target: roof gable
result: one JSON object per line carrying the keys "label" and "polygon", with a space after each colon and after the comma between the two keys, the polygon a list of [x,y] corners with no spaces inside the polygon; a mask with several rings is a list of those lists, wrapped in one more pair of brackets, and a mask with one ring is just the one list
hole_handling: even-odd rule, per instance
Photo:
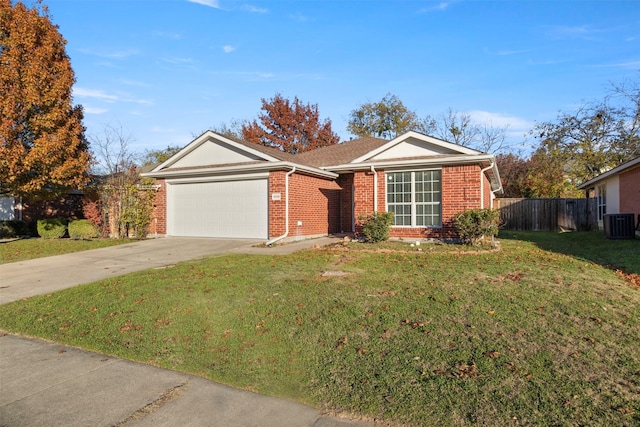
{"label": "roof gable", "polygon": [[411,131],[399,136],[383,145],[359,157],[352,160],[351,163],[358,163],[367,161],[422,157],[440,155],[452,155],[461,154],[465,155],[482,154],[480,151],[475,150],[432,137]]}
{"label": "roof gable", "polygon": [[[169,169],[186,168],[196,168],[206,166],[212,166],[238,164],[252,162],[270,162],[282,160],[286,156],[282,156],[267,147],[236,140],[223,136],[211,131],[207,131],[166,161],[156,167],[153,172]],[[284,155],[285,154],[275,150]]]}

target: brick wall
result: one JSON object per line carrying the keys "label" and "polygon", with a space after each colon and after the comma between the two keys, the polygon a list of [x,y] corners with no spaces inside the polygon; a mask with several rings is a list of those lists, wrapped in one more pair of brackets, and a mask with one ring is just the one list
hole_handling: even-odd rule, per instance
{"label": "brick wall", "polygon": [[634,213],[636,216],[640,214],[640,166],[636,166],[635,168],[620,173],[619,178],[620,208],[620,213]]}
{"label": "brick wall", "polygon": [[155,195],[153,214],[149,228],[149,233],[153,235],[166,235],[167,231],[166,223],[167,217],[167,185],[164,179],[157,179],[155,184],[160,186]]}
{"label": "brick wall", "polygon": [[492,207],[492,203],[493,193],[491,189],[491,185],[489,180],[485,174],[482,179],[483,179],[484,183],[484,199],[483,201],[484,203],[482,207],[484,209],[489,209]]}
{"label": "brick wall", "polygon": [[[442,214],[443,228],[431,228],[417,227],[413,228],[399,227],[392,227],[390,233],[391,237],[404,238],[448,238],[457,236],[452,224],[453,215],[463,210],[471,208],[479,208],[481,204],[480,171],[480,165],[462,165],[460,166],[443,166],[442,171]],[[374,204],[374,174],[369,171],[354,173],[353,178],[355,204],[354,209],[355,218],[372,213]],[[378,190],[378,211],[382,212],[386,211],[386,176],[384,170],[377,170]],[[489,181],[485,179],[485,206],[490,207],[491,194]],[[357,224],[355,232],[361,232],[361,227]]]}
{"label": "brick wall", "polygon": [[354,174],[343,174],[338,179],[338,183],[341,188],[339,205],[340,203],[340,227],[339,231],[342,233],[349,233],[353,232],[353,192]]}
{"label": "brick wall", "polygon": [[81,194],[69,194],[56,199],[36,201],[30,201],[23,198],[22,213],[22,218],[24,222],[28,223],[42,219],[50,219],[57,218],[69,220],[74,220],[84,218],[83,209],[83,204],[84,196]]}
{"label": "brick wall", "polygon": [[[297,237],[317,235],[339,232],[341,227],[340,218],[340,205],[341,187],[336,181],[295,173],[289,177],[289,230],[288,237]],[[271,171],[269,178],[269,238],[275,238],[285,233],[286,201],[285,183],[287,171]],[[280,193],[280,200],[273,200],[272,193]]]}

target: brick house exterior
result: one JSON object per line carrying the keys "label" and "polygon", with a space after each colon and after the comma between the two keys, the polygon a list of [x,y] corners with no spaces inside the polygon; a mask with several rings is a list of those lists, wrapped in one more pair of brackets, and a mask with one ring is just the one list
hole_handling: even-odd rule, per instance
{"label": "brick house exterior", "polygon": [[143,176],[155,177],[159,185],[150,233],[161,236],[184,235],[219,237],[240,237],[265,239],[271,242],[282,239],[294,239],[338,233],[356,233],[360,231],[359,218],[375,212],[395,211],[396,222],[390,232],[392,237],[415,238],[443,238],[456,236],[451,222],[456,213],[469,208],[490,208],[496,193],[501,191],[500,179],[493,156],[410,131],[390,141],[368,137],[293,155],[275,149],[220,135],[209,131],[199,137],[171,158]]}
{"label": "brick house exterior", "polygon": [[632,213],[636,219],[640,218],[640,156],[614,168],[607,172],[600,175],[578,187],[580,189],[587,190],[587,197],[594,197],[598,199],[598,225],[603,229],[603,214],[617,214]]}

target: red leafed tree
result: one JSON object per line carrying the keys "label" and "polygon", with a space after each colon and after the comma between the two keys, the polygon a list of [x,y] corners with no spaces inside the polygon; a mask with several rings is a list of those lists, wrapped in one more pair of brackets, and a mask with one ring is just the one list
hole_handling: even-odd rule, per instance
{"label": "red leafed tree", "polygon": [[242,137],[247,141],[278,148],[292,154],[311,150],[321,147],[339,143],[339,137],[331,130],[331,121],[327,119],[320,121],[317,104],[302,104],[297,97],[291,102],[277,93],[274,98],[270,100],[262,99],[262,112],[257,119],[242,126]]}
{"label": "red leafed tree", "polygon": [[64,50],[66,42],[50,19],[47,8],[38,1],[31,10],[19,1],[13,6],[10,0],[0,0],[0,193],[35,196],[60,192],[70,188],[79,188],[87,182],[90,157],[82,123],[83,113],[81,106],[72,106],[71,88],[75,80],[69,57]]}

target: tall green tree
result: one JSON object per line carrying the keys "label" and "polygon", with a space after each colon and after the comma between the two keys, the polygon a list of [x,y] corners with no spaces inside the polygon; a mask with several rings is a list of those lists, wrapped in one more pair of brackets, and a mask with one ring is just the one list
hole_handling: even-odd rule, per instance
{"label": "tall green tree", "polygon": [[355,109],[351,111],[347,127],[347,130],[354,135],[361,137],[370,136],[387,139],[392,139],[408,131],[425,131],[425,128],[415,112],[407,108],[397,96],[388,92],[380,101],[366,103],[359,106]]}
{"label": "tall green tree", "polygon": [[183,148],[179,146],[175,146],[169,145],[165,149],[152,150],[150,149],[145,151],[143,154],[141,162],[140,162],[142,166],[153,165],[159,164],[164,162],[175,154]]}
{"label": "tall green tree", "polygon": [[637,82],[624,85],[614,85],[608,96],[604,100],[583,105],[573,112],[561,112],[556,120],[537,124],[531,132],[539,142],[537,151],[553,158],[555,164],[562,168],[562,172],[572,184],[576,186],[628,160],[640,156],[640,88]]}
{"label": "tall green tree", "polygon": [[72,104],[71,89],[75,79],[69,58],[65,50],[66,41],[52,22],[46,6],[39,2],[30,9],[20,2],[13,5],[10,0],[0,0],[0,193],[36,197],[45,194],[58,193],[70,188],[79,188],[87,182],[90,157],[82,123],[83,109]]}
{"label": "tall green tree", "polygon": [[242,129],[242,138],[248,141],[277,148],[292,154],[339,143],[339,137],[331,130],[331,123],[330,119],[320,120],[317,104],[303,104],[296,96],[292,102],[277,93],[271,100],[262,99],[262,112],[257,120],[243,124]]}

